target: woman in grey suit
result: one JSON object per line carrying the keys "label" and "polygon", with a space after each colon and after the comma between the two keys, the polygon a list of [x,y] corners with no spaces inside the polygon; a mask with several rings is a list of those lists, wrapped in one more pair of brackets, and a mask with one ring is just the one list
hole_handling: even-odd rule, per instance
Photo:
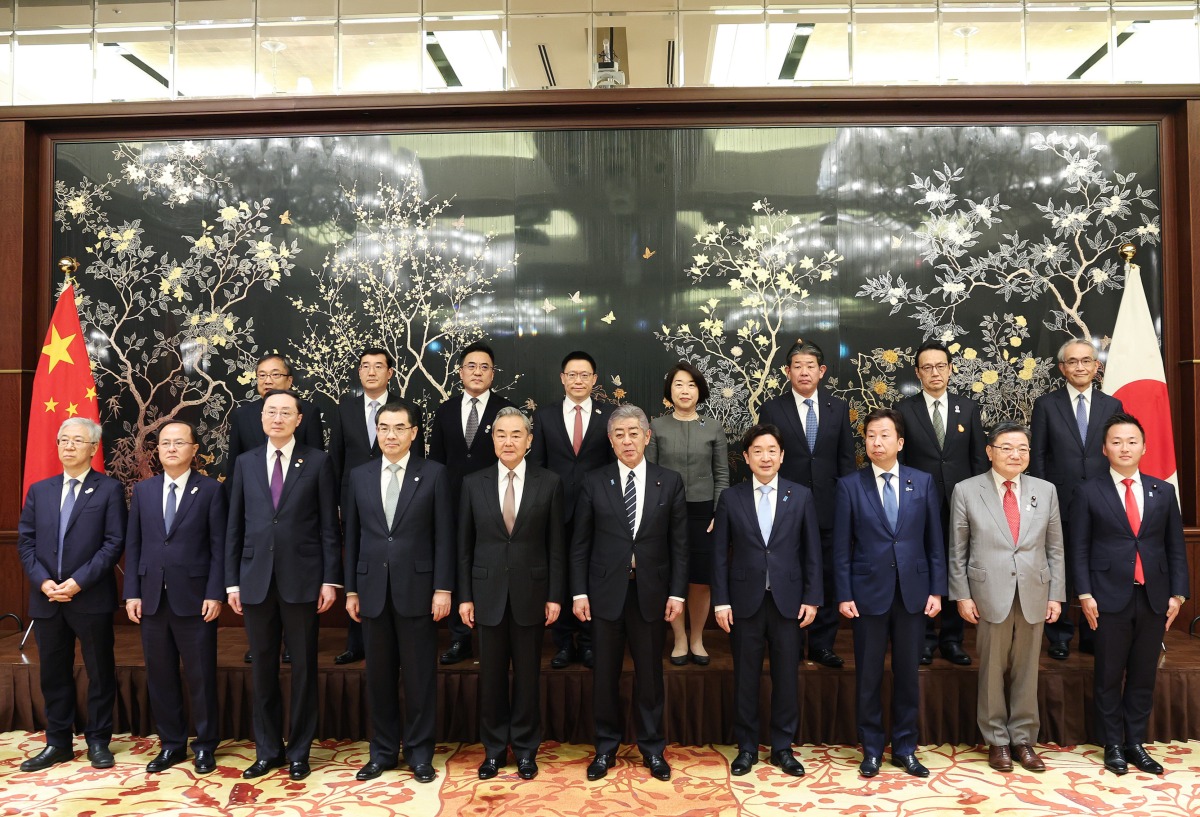
{"label": "woman in grey suit", "polygon": [[713,559],[712,530],[716,500],[729,483],[726,434],[721,424],[700,414],[696,408],[707,400],[710,390],[701,372],[682,360],[668,372],[664,384],[664,400],[674,408],[672,413],[656,418],[651,422],[651,436],[645,454],[648,460],[683,475],[688,512],[689,588],[687,603],[691,628],[690,648],[682,615],[672,622],[675,643],[670,660],[673,665],[685,665],[689,659],[702,667],[710,662],[703,645],[703,632],[711,604],[710,589]]}

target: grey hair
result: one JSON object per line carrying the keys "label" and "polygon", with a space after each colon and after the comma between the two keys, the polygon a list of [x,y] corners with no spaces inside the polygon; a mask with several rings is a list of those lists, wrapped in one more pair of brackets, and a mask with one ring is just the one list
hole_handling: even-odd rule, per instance
{"label": "grey hair", "polygon": [[98,444],[101,440],[102,429],[100,425],[89,419],[84,417],[72,417],[65,420],[61,425],[58,432],[59,437],[71,426],[81,426],[86,432],[89,438],[90,444]]}
{"label": "grey hair", "polygon": [[1098,359],[1099,355],[1099,351],[1095,344],[1089,339],[1085,338],[1072,338],[1061,345],[1057,353],[1057,362],[1061,364],[1065,361],[1067,351],[1071,346],[1078,345],[1086,345],[1091,349],[1092,357]]}
{"label": "grey hair", "polygon": [[504,418],[516,416],[522,420],[527,433],[533,434],[533,424],[531,419],[523,412],[518,408],[514,406],[507,406],[500,409],[497,413],[493,421],[493,428],[495,423]]}
{"label": "grey hair", "polygon": [[649,430],[650,426],[649,419],[642,409],[634,405],[627,404],[617,407],[609,417],[607,425],[607,432],[611,435],[614,425],[618,422],[630,419],[636,419],[640,427],[643,431]]}
{"label": "grey hair", "polygon": [[997,423],[990,431],[987,438],[987,444],[990,446],[995,446],[997,440],[1001,435],[1009,433],[1021,433],[1025,436],[1028,444],[1032,442],[1030,427],[1020,422],[1008,420]]}

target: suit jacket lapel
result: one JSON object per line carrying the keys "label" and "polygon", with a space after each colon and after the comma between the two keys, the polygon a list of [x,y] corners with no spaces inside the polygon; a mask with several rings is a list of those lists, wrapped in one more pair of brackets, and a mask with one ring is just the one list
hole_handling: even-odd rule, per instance
{"label": "suit jacket lapel", "polygon": [[293,447],[289,465],[287,467],[288,472],[285,476],[279,503],[279,509],[285,505],[298,478],[307,464],[305,457],[309,450],[298,443]]}
{"label": "suit jacket lapel", "polygon": [[[515,536],[521,528],[528,515],[522,512],[533,503],[535,494],[541,487],[541,475],[526,465],[525,483],[517,509],[512,533],[510,535]],[[493,497],[499,500],[498,489],[491,492]]]}
{"label": "suit jacket lapel", "polygon": [[[629,529],[624,501],[624,496],[621,469],[616,465],[612,465],[610,473],[610,480],[606,491],[615,516],[622,521],[622,529],[628,533]],[[629,534],[632,541],[634,535]]]}
{"label": "suit jacket lapel", "polygon": [[252,449],[255,455],[250,459],[258,461],[250,469],[250,473],[246,478],[258,485],[267,503],[271,503],[271,491],[266,469],[267,465],[267,453],[275,451],[269,444]]}
{"label": "suit jacket lapel", "polygon": [[1093,387],[1089,409],[1087,436],[1088,441],[1095,439],[1097,435],[1101,433],[1103,424],[1106,418],[1102,414],[1101,407],[1105,401],[1106,395],[1097,388]]}
{"label": "suit jacket lapel", "polygon": [[495,465],[486,469],[483,478],[485,482],[485,500],[498,530],[504,531],[506,529],[503,517],[503,510],[500,496],[499,475],[499,469]]}
{"label": "suit jacket lapel", "polygon": [[[148,500],[156,503],[150,506],[153,510],[149,515],[157,520],[155,530],[160,538],[165,538],[166,533],[165,522],[162,511],[164,510],[162,503],[163,489],[166,479],[165,474],[160,473],[146,480],[144,490],[149,496]],[[178,520],[181,508],[177,505],[176,521]]]}
{"label": "suit jacket lapel", "polygon": [[784,527],[788,514],[792,513],[791,489],[781,485],[777,493],[770,538],[768,545],[778,539]]}
{"label": "suit jacket lapel", "polygon": [[[768,543],[763,540],[758,520],[758,503],[761,499],[761,494],[758,490],[759,483],[752,477],[746,484],[747,490],[738,489],[739,504],[747,520],[749,529],[754,530],[757,541],[765,548]],[[776,525],[772,525],[772,535],[774,535]]]}
{"label": "suit jacket lapel", "polygon": [[99,480],[99,473],[92,469],[77,490],[77,497],[67,524],[67,531],[69,531],[79,516],[83,508],[87,505],[94,493],[96,484]]}
{"label": "suit jacket lapel", "polygon": [[869,467],[860,472],[861,478],[861,488],[865,492],[868,504],[873,508],[880,522],[886,530],[891,530],[882,506],[882,500],[878,491],[873,468]]}
{"label": "suit jacket lapel", "polygon": [[980,488],[980,498],[991,514],[1004,541],[1011,543],[1012,539],[1011,529],[1004,512],[1001,500],[996,488],[990,469],[986,474],[986,479],[982,481]]}
{"label": "suit jacket lapel", "polygon": [[[592,444],[597,437],[603,438],[607,435],[606,422],[605,424],[602,410],[593,402],[593,409],[583,439],[580,450],[581,453]],[[570,447],[570,441],[568,438],[568,444]]]}
{"label": "suit jacket lapel", "polygon": [[[914,396],[914,407],[916,411],[918,425],[928,437],[933,450],[942,450],[937,441],[936,434],[932,425],[923,391]],[[943,413],[944,426],[946,430],[946,438],[949,442],[949,426],[948,422],[949,410],[949,401],[948,394],[944,396],[943,404],[946,409]]]}
{"label": "suit jacket lapel", "polygon": [[653,509],[657,507],[659,495],[661,494],[661,481],[658,477],[657,470],[651,468],[647,462],[646,473],[646,482],[643,500],[641,517],[638,523],[637,534],[646,527],[647,519]]}
{"label": "suit jacket lapel", "polygon": [[[1062,395],[1056,400],[1066,427],[1071,431],[1070,436],[1080,451],[1084,450],[1085,443],[1080,440],[1076,418],[1074,411],[1074,400],[1077,393],[1073,388],[1067,386],[1053,393]],[[1093,410],[1089,415],[1089,435],[1091,432],[1091,417],[1096,416]],[[1095,408],[1094,403],[1091,409]]]}
{"label": "suit jacket lapel", "polygon": [[[195,503],[194,498],[199,491],[198,476],[194,469],[189,475],[188,482],[181,496],[177,497],[177,505],[173,528],[177,528]],[[165,477],[160,474],[160,480],[157,485],[158,495],[161,499]],[[163,520],[165,534],[165,520]]]}
{"label": "suit jacket lapel", "polygon": [[[1102,491],[1105,503],[1114,517],[1114,522],[1119,528],[1136,536],[1129,522],[1124,502],[1124,486],[1118,486],[1112,482],[1110,488],[1107,484]],[[1144,507],[1141,521],[1143,526],[1150,509],[1149,501],[1144,501]],[[1145,476],[1141,474],[1143,494],[1145,498]]]}
{"label": "suit jacket lapel", "polygon": [[[405,511],[412,499],[421,480],[421,472],[425,462],[422,457],[410,456],[405,472],[398,499],[391,530],[394,532],[402,519]],[[386,513],[384,512],[381,492],[375,492],[375,496],[379,498],[379,505],[380,511],[386,526]]]}
{"label": "suit jacket lapel", "polygon": [[[784,405],[785,409],[782,413],[794,437],[803,440],[807,450],[808,447],[805,431],[799,415],[799,406],[796,401],[796,393],[789,387],[788,391],[780,398]],[[818,431],[820,431],[820,420],[818,420]]]}

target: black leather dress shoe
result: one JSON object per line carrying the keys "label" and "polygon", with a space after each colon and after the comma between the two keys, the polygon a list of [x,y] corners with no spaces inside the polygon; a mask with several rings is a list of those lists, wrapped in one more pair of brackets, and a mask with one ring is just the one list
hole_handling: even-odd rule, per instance
{"label": "black leather dress shoe", "polygon": [[522,758],[517,760],[517,767],[518,775],[521,779],[530,780],[536,777],[539,771],[536,762],[533,758]]}
{"label": "black leather dress shoe", "polygon": [[292,659],[289,650],[285,647],[282,652],[281,659],[282,664],[292,664]]}
{"label": "black leather dress shoe", "polygon": [[44,770],[57,764],[72,761],[75,757],[74,751],[68,747],[57,747],[48,745],[38,754],[20,763],[20,772],[32,772]]}
{"label": "black leather dress shoe", "polygon": [[473,657],[472,649],[470,641],[453,641],[450,646],[449,649],[440,656],[440,663],[443,665],[452,665]]}
{"label": "black leather dress shoe", "polygon": [[586,648],[581,651],[581,660],[585,667],[589,669],[594,668],[595,659],[594,658],[594,651],[590,648]]}
{"label": "black leather dress shoe", "polygon": [[380,777],[385,772],[396,768],[396,763],[387,764],[381,763],[371,760],[362,767],[355,775],[356,780],[363,781],[371,780]]}
{"label": "black leather dress shoe", "polygon": [[933,660],[933,646],[927,645],[922,648],[921,656],[918,662],[922,665],[931,665]]}
{"label": "black leather dress shoe", "polygon": [[164,771],[184,761],[187,757],[187,753],[186,749],[172,749],[168,750],[162,750],[159,755],[149,762],[146,767],[147,773],[156,773]]}
{"label": "black leather dress shoe", "polygon": [[564,647],[556,652],[550,662],[551,667],[555,669],[563,669],[570,665],[574,659],[574,651],[569,647]]}
{"label": "black leather dress shoe", "polygon": [[943,657],[955,665],[966,666],[971,664],[972,660],[959,643],[949,643],[940,645],[940,651]]}
{"label": "black leather dress shoe", "polygon": [[114,757],[111,752],[107,743],[96,742],[88,744],[87,757],[91,762],[92,767],[98,769],[104,769],[113,768],[115,761]]}
{"label": "black leather dress shoe", "polygon": [[810,652],[810,660],[827,667],[832,668],[842,668],[844,665],[844,660],[833,651],[829,649],[820,649]]}
{"label": "black leather dress shoe", "polygon": [[283,767],[287,762],[285,757],[281,756],[274,758],[262,758],[258,759],[249,767],[243,771],[242,775],[243,779],[251,779],[263,776],[275,769]]}
{"label": "black leather dress shoe", "polygon": [[216,770],[215,754],[211,751],[205,750],[196,750],[194,756],[193,764],[195,771],[199,774],[207,774]]}
{"label": "black leather dress shoe", "polygon": [[653,777],[662,781],[666,781],[670,779],[671,771],[669,765],[661,755],[648,755],[643,758],[643,765],[649,769]]}
{"label": "black leather dress shoe", "polygon": [[363,660],[365,656],[362,652],[348,650],[334,657],[335,664],[340,665],[355,663]]}
{"label": "black leather dress shoe", "polygon": [[878,775],[881,767],[881,758],[876,756],[865,756],[860,764],[859,769],[860,775],[865,778],[872,778]]}
{"label": "black leather dress shoe", "polygon": [[796,777],[802,777],[805,773],[803,765],[794,755],[790,749],[782,749],[771,753],[770,760],[771,764],[778,767],[786,774]]}
{"label": "black leather dress shoe", "polygon": [[300,761],[292,761],[289,765],[289,778],[294,781],[302,780],[308,777],[311,772],[310,763],[306,760]]}
{"label": "black leather dress shoe", "polygon": [[902,769],[908,774],[917,777],[924,778],[929,776],[929,770],[920,763],[915,754],[901,755],[897,755],[893,754],[891,761],[892,765]]}
{"label": "black leather dress shoe", "polygon": [[587,768],[587,780],[592,781],[601,779],[606,776],[608,771],[615,763],[615,754],[597,754]]}
{"label": "black leather dress shoe", "polygon": [[486,757],[478,768],[478,775],[479,779],[484,780],[492,779],[498,775],[500,769],[506,765],[507,758],[506,755],[497,757]]}
{"label": "black leather dress shoe", "polygon": [[754,765],[758,762],[757,752],[744,751],[740,751],[731,764],[731,774],[735,776],[742,776],[749,773]]}
{"label": "black leather dress shoe", "polygon": [[436,774],[434,768],[431,763],[420,763],[413,766],[414,779],[421,783],[430,783],[436,778]]}
{"label": "black leather dress shoe", "polygon": [[1068,642],[1053,642],[1048,649],[1049,656],[1057,660],[1064,660],[1069,657],[1070,651]]}
{"label": "black leather dress shoe", "polygon": [[1142,744],[1125,744],[1123,751],[1127,764],[1131,763],[1141,771],[1155,775],[1160,775],[1164,773],[1163,766],[1151,758]]}
{"label": "black leather dress shoe", "polygon": [[1128,765],[1124,755],[1123,748],[1119,745],[1106,745],[1104,748],[1104,767],[1110,771],[1118,775],[1125,775],[1128,771]]}
{"label": "black leather dress shoe", "polygon": [[691,656],[690,652],[679,656],[671,655],[669,659],[670,664],[676,666],[683,666],[689,663]]}
{"label": "black leather dress shoe", "polygon": [[253,656],[252,651],[248,649],[245,653],[243,659],[244,663],[251,664],[253,661]]}

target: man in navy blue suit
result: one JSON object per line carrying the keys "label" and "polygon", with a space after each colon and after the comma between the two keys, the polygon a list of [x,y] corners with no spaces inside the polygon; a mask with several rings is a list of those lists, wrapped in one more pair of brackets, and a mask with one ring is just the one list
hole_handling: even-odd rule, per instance
{"label": "man in navy blue suit", "polygon": [[195,427],[189,422],[173,421],[160,428],[157,451],[165,473],[141,481],[133,489],[126,543],[126,612],[131,621],[141,625],[150,703],[161,740],[161,753],[147,764],[148,773],[162,772],[186,759],[188,727],[180,670],[181,658],[190,694],[191,714],[196,727],[194,767],[199,774],[215,770],[214,753],[219,741],[219,717],[217,691],[217,622],[225,595],[223,568],[227,515],[226,495],[218,481],[191,469],[198,447]]}
{"label": "man in navy blue suit", "polygon": [[872,465],[838,481],[834,543],[836,593],[842,615],[853,620],[856,669],[856,721],[864,756],[859,771],[866,778],[879,773],[884,745],[882,689],[886,651],[891,640],[892,698],[892,764],[919,778],[930,774],[917,758],[919,693],[918,669],[924,640],[925,620],[938,614],[947,585],[938,493],[930,475],[897,463],[905,432],[903,417],[893,409],[874,409],[865,421],[866,449]]}
{"label": "man in navy blue suit", "polygon": [[[800,340],[789,350],[787,372],[791,387],[787,392],[766,402],[761,409],[759,422],[773,424],[780,430],[786,457],[780,471],[781,477],[805,486],[813,492],[821,531],[823,576],[823,597],[831,601],[834,597],[832,548],[837,480],[855,471],[854,442],[847,403],[818,387],[826,371],[822,349],[812,342]],[[840,620],[832,603],[818,609],[816,620],[808,629],[808,659],[832,668],[840,668],[844,662],[833,649]]]}
{"label": "man in navy blue suit", "polygon": [[[342,577],[336,483],[332,463],[323,451],[300,444],[295,433],[303,418],[300,397],[293,391],[271,390],[265,395],[261,419],[268,442],[241,455],[235,463],[226,534],[225,577],[228,602],[235,612],[244,616],[253,662],[253,705],[256,761],[242,773],[245,779],[257,778],[288,763],[291,780],[302,780],[310,774],[309,753],[317,726],[317,655],[318,615],[332,606]],[[279,684],[280,641],[285,638],[292,656],[291,678],[290,733],[285,752],[283,737],[283,702]]]}
{"label": "man in navy blue suit", "polygon": [[124,490],[119,482],[90,468],[101,438],[101,426],[85,418],[75,417],[63,422],[57,436],[57,451],[64,473],[34,483],[27,494],[18,525],[18,552],[31,586],[29,605],[40,662],[40,680],[47,722],[45,750],[21,763],[22,772],[38,771],[73,759],[73,728],[76,717],[76,693],[73,668],[77,640],[88,676],[86,741],[88,758],[96,769],[112,768],[115,760],[109,748],[116,691],[113,615],[118,599],[113,569],[123,552],[126,521]]}
{"label": "man in navy blue suit", "polygon": [[771,699],[771,762],[791,776],[802,776],[805,770],[791,748],[798,728],[797,674],[800,657],[800,628],[810,625],[822,600],[821,551],[816,509],[809,489],[778,477],[784,456],[777,427],[757,424],[743,435],[744,457],[755,478],[727,489],[721,495],[715,514],[713,592],[715,617],[718,625],[730,635],[734,662],[735,736],[739,751],[731,766],[732,775],[746,775],[758,759],[759,691],[764,651],[769,649],[772,684]]}
{"label": "man in navy blue suit", "polygon": [[1104,746],[1104,766],[1117,774],[1125,774],[1130,763],[1146,773],[1161,774],[1164,768],[1149,756],[1143,745],[1152,704],[1161,639],[1177,615],[1188,594],[1188,567],[1182,522],[1176,492],[1169,482],[1141,472],[1138,465],[1146,451],[1144,431],[1136,418],[1123,412],[1110,415],[1103,427],[1103,450],[1110,467],[1109,473],[1094,477],[1076,488],[1071,513],[1071,564],[1084,616],[1095,633],[1094,694],[1097,742]]}

